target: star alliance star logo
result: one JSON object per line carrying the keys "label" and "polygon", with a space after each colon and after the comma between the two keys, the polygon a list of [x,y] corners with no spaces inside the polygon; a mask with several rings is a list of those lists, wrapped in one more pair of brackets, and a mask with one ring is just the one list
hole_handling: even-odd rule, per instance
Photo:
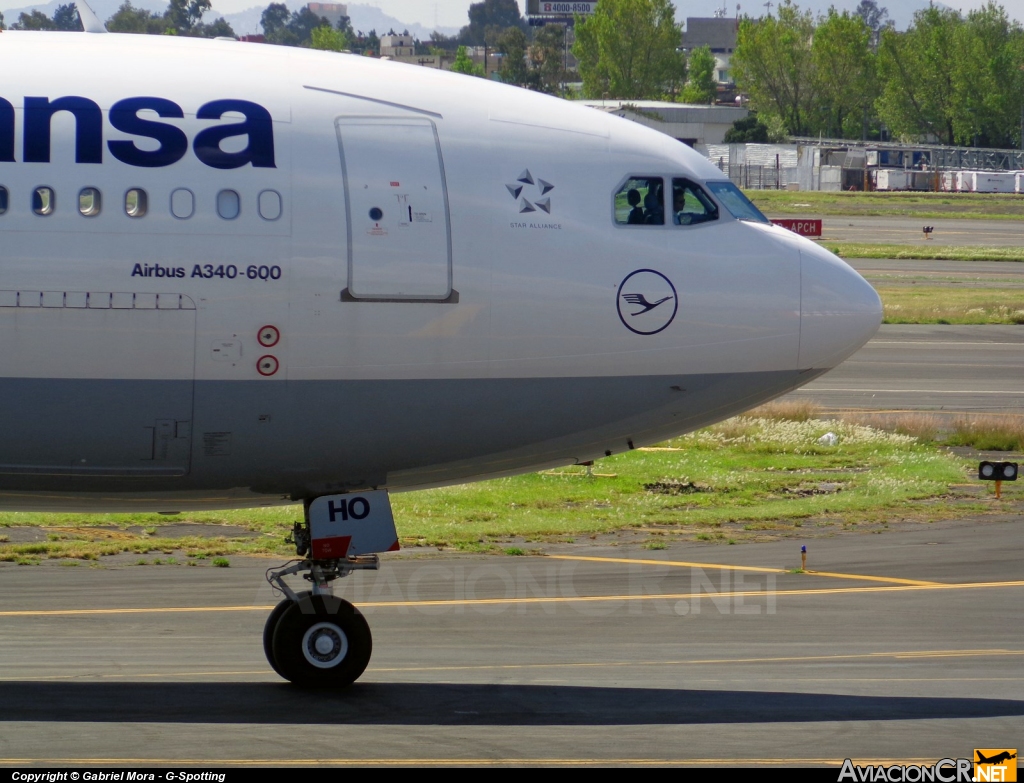
{"label": "star alliance star logo", "polygon": [[[554,189],[554,185],[542,179],[535,178],[527,168],[520,175],[514,184],[506,184],[505,186],[512,197],[517,200],[520,214],[534,212],[539,209],[548,214],[551,214],[551,199],[547,194]],[[539,197],[535,197],[532,203],[522,194],[528,185],[536,187],[539,192]]]}

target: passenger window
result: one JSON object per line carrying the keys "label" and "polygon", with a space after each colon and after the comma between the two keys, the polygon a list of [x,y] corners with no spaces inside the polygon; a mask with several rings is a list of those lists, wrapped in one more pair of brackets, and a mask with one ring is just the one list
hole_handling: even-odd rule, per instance
{"label": "passenger window", "polygon": [[45,216],[52,214],[55,208],[55,198],[54,191],[48,187],[37,187],[33,193],[33,212],[38,215]]}
{"label": "passenger window", "polygon": [[9,204],[9,194],[8,190],[4,187],[0,186],[0,215],[4,214],[8,210]]}
{"label": "passenger window", "polygon": [[664,225],[663,184],[662,178],[650,177],[636,177],[628,180],[615,195],[614,206],[616,225]]}
{"label": "passenger window", "polygon": [[193,215],[194,209],[194,194],[189,190],[180,188],[173,191],[171,195],[171,212],[174,217],[180,219],[188,219]]}
{"label": "passenger window", "polygon": [[80,191],[79,198],[79,210],[81,215],[88,217],[93,217],[99,215],[101,210],[101,195],[97,188],[85,188]]}
{"label": "passenger window", "polygon": [[125,211],[128,216],[132,218],[140,218],[145,216],[148,211],[148,197],[145,190],[134,188],[127,191],[125,195]]}
{"label": "passenger window", "polygon": [[272,221],[279,219],[282,213],[282,202],[281,197],[277,192],[270,190],[264,190],[259,194],[258,201],[258,208],[260,216],[265,220]]}
{"label": "passenger window", "polygon": [[238,193],[232,190],[223,190],[218,193],[217,200],[217,210],[220,217],[227,220],[232,220],[238,217],[240,213],[240,199]]}
{"label": "passenger window", "polygon": [[687,179],[675,178],[673,182],[673,216],[675,225],[692,225],[718,219],[718,207],[699,185]]}

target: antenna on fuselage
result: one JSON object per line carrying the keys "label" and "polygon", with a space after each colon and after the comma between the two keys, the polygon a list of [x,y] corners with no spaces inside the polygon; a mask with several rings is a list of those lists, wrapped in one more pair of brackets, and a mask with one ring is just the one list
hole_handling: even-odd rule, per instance
{"label": "antenna on fuselage", "polygon": [[76,0],[76,7],[85,32],[90,33],[107,33],[108,31],[103,23],[88,4],[85,0]]}

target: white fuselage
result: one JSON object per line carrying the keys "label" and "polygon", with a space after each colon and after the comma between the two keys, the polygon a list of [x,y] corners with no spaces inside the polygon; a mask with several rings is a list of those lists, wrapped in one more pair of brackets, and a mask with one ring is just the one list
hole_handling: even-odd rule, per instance
{"label": "white fuselage", "polygon": [[[724,207],[717,220],[697,225],[619,225],[615,219],[615,194],[629,177],[684,177],[698,183],[726,178],[687,146],[641,126],[563,101],[487,81],[366,58],[243,43],[142,36],[0,33],[0,137],[0,181],[8,206],[0,217],[0,386],[6,414],[0,428],[0,505],[14,509],[177,509],[286,502],[349,489],[425,487],[593,459],[702,426],[795,388],[844,360],[875,332],[882,312],[876,293],[847,265],[811,242],[770,225],[734,219]],[[666,280],[668,301],[649,315],[669,321],[655,332],[621,302],[644,279],[653,291]]]}

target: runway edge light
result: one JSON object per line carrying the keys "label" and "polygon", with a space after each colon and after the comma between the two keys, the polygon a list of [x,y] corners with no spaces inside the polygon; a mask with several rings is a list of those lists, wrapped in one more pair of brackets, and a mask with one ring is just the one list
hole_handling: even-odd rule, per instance
{"label": "runway edge light", "polygon": [[1001,498],[1001,485],[1003,481],[1016,481],[1018,477],[1019,467],[1018,463],[1008,462],[981,461],[979,465],[978,476],[979,480],[995,482],[995,490],[997,499]]}

